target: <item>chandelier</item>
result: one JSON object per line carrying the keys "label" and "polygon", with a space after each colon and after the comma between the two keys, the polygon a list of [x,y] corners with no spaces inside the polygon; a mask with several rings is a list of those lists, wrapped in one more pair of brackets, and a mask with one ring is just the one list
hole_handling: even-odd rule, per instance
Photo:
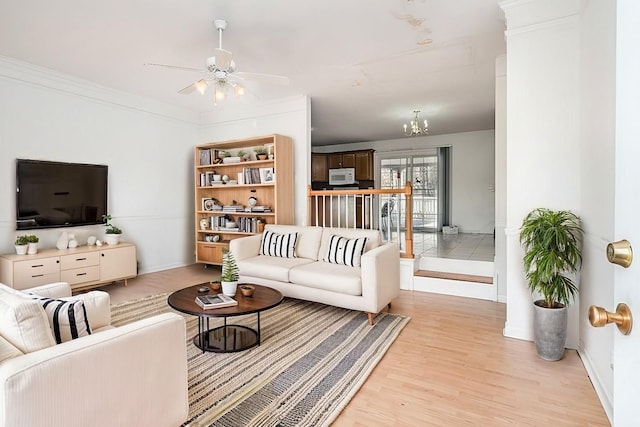
{"label": "chandelier", "polygon": [[423,122],[425,127],[421,128],[419,124],[419,120],[418,116],[421,110],[414,110],[414,119],[410,121],[410,125],[404,124],[404,132],[405,136],[415,136],[429,133],[428,132],[428,123],[426,119]]}

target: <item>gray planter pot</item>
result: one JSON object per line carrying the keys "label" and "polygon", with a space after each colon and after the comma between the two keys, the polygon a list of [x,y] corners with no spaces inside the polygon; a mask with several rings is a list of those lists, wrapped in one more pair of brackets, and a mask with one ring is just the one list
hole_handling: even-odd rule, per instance
{"label": "gray planter pot", "polygon": [[549,361],[556,361],[561,359],[564,355],[567,331],[567,307],[563,306],[560,308],[546,308],[542,306],[543,300],[534,301],[534,337],[538,355],[543,359]]}

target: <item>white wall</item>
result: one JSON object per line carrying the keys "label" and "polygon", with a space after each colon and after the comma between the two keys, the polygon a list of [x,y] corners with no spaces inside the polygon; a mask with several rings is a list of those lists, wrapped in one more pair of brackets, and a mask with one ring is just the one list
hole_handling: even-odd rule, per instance
{"label": "white wall", "polygon": [[[579,120],[580,108],[580,58],[579,5],[577,1],[534,0],[525,2],[517,0],[501,3],[507,19],[507,127],[506,220],[507,318],[504,331],[505,336],[533,340],[532,311],[532,298],[525,280],[522,264],[522,251],[518,237],[519,228],[527,212],[539,207],[570,210],[581,216],[581,153]],[[569,309],[567,346],[574,349],[578,347],[578,299]]]}
{"label": "white wall", "polygon": [[451,207],[452,223],[459,226],[461,232],[472,233],[493,233],[495,221],[494,191],[495,181],[495,173],[494,162],[495,155],[494,138],[495,132],[491,130],[399,139],[381,141],[331,145],[312,147],[312,151],[322,153],[366,149],[374,149],[377,153],[426,149],[446,146],[450,146],[452,163],[451,189],[452,203]]}
{"label": "white wall", "polygon": [[[233,115],[218,109],[216,119],[119,92],[8,58],[0,57],[0,200],[4,201],[0,206],[0,253],[12,253],[15,236],[15,158],[22,158],[104,164],[109,165],[109,211],[114,217],[113,223],[124,230],[124,240],[137,244],[140,273],[152,272],[194,263],[193,146],[205,142],[275,133],[292,136],[295,142],[296,174],[296,220],[301,224],[306,214],[306,186],[309,181],[309,102],[305,96],[249,110],[256,116],[248,121],[246,114]],[[60,228],[34,231],[40,238],[40,247],[53,248],[62,231],[74,232],[82,245],[90,234],[102,239],[104,226],[86,226],[74,228]]]}
{"label": "white wall", "polygon": [[502,55],[496,59],[495,132],[495,212],[496,229],[495,238],[494,282],[497,287],[497,300],[505,303],[507,299],[507,286],[506,279],[507,275],[506,262],[506,236],[505,232],[506,222],[506,185],[507,163],[506,116],[506,56]]}

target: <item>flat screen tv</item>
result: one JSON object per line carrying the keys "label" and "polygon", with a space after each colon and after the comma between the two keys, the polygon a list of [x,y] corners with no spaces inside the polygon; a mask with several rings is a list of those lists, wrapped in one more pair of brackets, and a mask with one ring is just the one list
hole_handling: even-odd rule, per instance
{"label": "flat screen tv", "polygon": [[107,213],[107,196],[108,166],[104,165],[70,163],[34,160],[16,159],[16,185],[17,189],[16,208],[17,230],[89,225],[103,223],[102,216]]}

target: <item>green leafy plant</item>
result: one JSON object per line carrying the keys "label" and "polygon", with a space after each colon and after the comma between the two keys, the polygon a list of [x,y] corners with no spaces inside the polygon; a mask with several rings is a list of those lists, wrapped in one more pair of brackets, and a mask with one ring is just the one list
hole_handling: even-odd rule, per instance
{"label": "green leafy plant", "polygon": [[267,154],[267,150],[266,147],[262,146],[258,146],[253,149],[256,154],[260,154],[265,155]]}
{"label": "green leafy plant", "polygon": [[243,150],[239,150],[237,153],[237,156],[242,158],[242,157],[246,156],[247,152]]}
{"label": "green leafy plant", "polygon": [[230,152],[225,150],[225,151],[220,152],[220,158],[222,158],[231,157],[231,153]]}
{"label": "green leafy plant", "polygon": [[566,210],[554,211],[543,208],[538,208],[530,212],[523,221],[520,231],[520,242],[525,250],[523,262],[529,289],[533,292],[540,292],[544,298],[544,307],[551,308],[557,308],[568,305],[575,298],[578,288],[569,276],[575,273],[580,269],[582,260],[581,251],[582,231],[580,218],[571,212]]}
{"label": "green leafy plant", "polygon": [[109,213],[109,215],[103,215],[102,217],[106,227],[105,234],[122,234],[122,230],[112,224],[111,223],[112,217]]}
{"label": "green leafy plant", "polygon": [[27,242],[30,243],[37,243],[39,242],[39,238],[35,235],[27,235]]}
{"label": "green leafy plant", "polygon": [[223,262],[221,279],[219,280],[226,282],[237,282],[239,279],[239,270],[234,256],[228,249],[224,248],[222,251],[223,255]]}
{"label": "green leafy plant", "polygon": [[28,236],[26,235],[19,235],[21,236],[17,236],[15,241],[15,245],[20,246],[26,245],[29,243]]}

